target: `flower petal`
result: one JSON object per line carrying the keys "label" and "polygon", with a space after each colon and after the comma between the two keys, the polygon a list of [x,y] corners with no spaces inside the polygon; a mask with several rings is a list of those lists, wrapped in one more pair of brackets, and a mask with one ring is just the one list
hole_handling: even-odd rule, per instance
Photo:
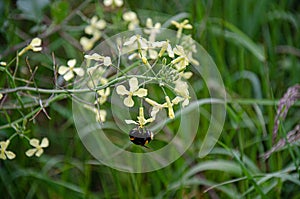
{"label": "flower petal", "polygon": [[40,157],[44,151],[41,147],[40,150],[39,148],[35,154],[37,157]]}
{"label": "flower petal", "polygon": [[129,92],[124,85],[119,85],[118,87],[117,85],[116,92],[120,95],[128,95],[129,93]]}
{"label": "flower petal", "polygon": [[10,159],[14,159],[16,156],[13,152],[9,151],[6,151],[5,153],[9,160]]}
{"label": "flower petal", "polygon": [[34,154],[37,150],[35,147],[34,149],[30,149],[25,152],[26,156],[30,157],[34,155]]}
{"label": "flower petal", "polygon": [[67,64],[68,66],[73,67],[74,67],[76,63],[76,59],[72,59],[68,61]]}
{"label": "flower petal", "polygon": [[147,91],[148,93],[147,89],[141,88],[139,89],[132,94],[135,96],[142,97],[147,96]]}
{"label": "flower petal", "polygon": [[37,38],[32,39],[32,42],[31,40],[30,45],[34,47],[39,46],[41,45],[42,41],[41,39],[36,37]]}
{"label": "flower petal", "polygon": [[64,81],[68,81],[71,80],[74,76],[74,75],[72,71],[69,71],[62,77],[66,80]]}
{"label": "flower petal", "polygon": [[138,124],[138,123],[132,120],[125,120],[125,123],[128,124]]}
{"label": "flower petal", "polygon": [[31,146],[36,147],[38,147],[40,142],[38,139],[34,138],[29,140],[31,141],[29,142]]}
{"label": "flower petal", "polygon": [[49,142],[48,138],[43,138],[40,146],[44,148],[49,146]]}
{"label": "flower petal", "polygon": [[6,156],[4,152],[1,152],[0,155],[0,159],[6,160]]}
{"label": "flower petal", "polygon": [[130,91],[133,92],[137,90],[138,88],[138,79],[135,77],[131,78],[129,81]]}
{"label": "flower petal", "polygon": [[81,68],[74,68],[73,71],[79,76],[83,76],[84,74],[84,70]]}
{"label": "flower petal", "polygon": [[156,106],[155,105],[152,109],[151,114],[150,112],[151,117],[155,119],[158,112],[159,112],[160,108]]}
{"label": "flower petal", "polygon": [[66,72],[70,70],[69,67],[65,66],[60,66],[58,70],[58,72],[60,75],[64,75]]}
{"label": "flower petal", "polygon": [[104,58],[104,65],[107,66],[111,65],[112,64],[111,59],[111,58],[107,56],[105,57]]}
{"label": "flower petal", "polygon": [[133,107],[134,103],[134,102],[131,96],[129,96],[124,99],[124,104],[128,107]]}

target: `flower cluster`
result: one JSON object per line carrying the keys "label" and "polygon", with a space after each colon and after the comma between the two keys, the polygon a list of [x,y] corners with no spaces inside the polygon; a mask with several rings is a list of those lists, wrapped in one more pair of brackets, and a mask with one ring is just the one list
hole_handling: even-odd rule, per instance
{"label": "flower cluster", "polygon": [[[149,81],[154,81],[159,85],[165,95],[162,103],[156,101],[149,96],[148,90],[143,82],[139,84],[140,79],[136,77],[131,77],[128,81],[129,89],[124,85],[118,85],[116,88],[116,92],[121,96],[125,96],[123,100],[124,105],[128,107],[133,107],[135,103],[133,98],[136,97],[152,106],[150,113],[151,118],[145,119],[144,116],[144,107],[140,106],[140,112],[137,121],[130,120],[126,120],[126,123],[131,124],[136,124],[141,127],[148,123],[155,121],[156,118],[159,111],[166,109],[168,117],[171,119],[175,119],[174,107],[179,104],[183,107],[188,106],[190,97],[188,83],[185,81],[192,76],[192,72],[186,70],[190,64],[198,65],[200,63],[192,57],[192,54],[196,52],[196,48],[190,37],[184,35],[181,39],[183,43],[175,43],[173,47],[172,44],[169,40],[156,41],[156,36],[161,32],[160,23],[153,24],[152,20],[148,17],[146,24],[145,34],[149,35],[148,40],[140,35],[134,35],[123,42],[123,54],[128,55],[128,59],[134,61],[139,61],[143,64],[139,67],[145,66],[147,73],[144,73],[145,79],[142,77],[146,82],[147,77],[151,77]],[[193,27],[185,19],[182,23],[172,22],[178,29],[177,36],[182,37],[182,29],[189,29]],[[170,89],[174,92],[175,96],[172,98],[166,94],[165,89]],[[187,46],[186,42],[189,42]]]}
{"label": "flower cluster", "polygon": [[[29,140],[30,145],[34,147],[35,148],[30,149],[25,152],[26,156],[30,157],[34,155],[38,157],[40,157],[43,153],[44,152],[43,148],[45,148],[49,146],[49,141],[47,138],[43,138],[41,142],[41,145],[39,140],[35,138],[33,138]],[[1,141],[0,144],[0,159],[6,160],[7,158],[9,159],[13,159],[17,156],[12,151],[8,151],[7,149],[10,143],[10,140],[5,140],[7,141]]]}
{"label": "flower cluster", "polygon": [[80,44],[82,45],[84,51],[87,51],[91,49],[97,41],[101,38],[102,34],[102,32],[100,32],[106,28],[106,21],[102,19],[99,19],[99,21],[97,16],[93,16],[89,21],[89,25],[85,27],[84,31],[86,34],[91,36],[91,38],[86,37],[82,37],[80,40]]}

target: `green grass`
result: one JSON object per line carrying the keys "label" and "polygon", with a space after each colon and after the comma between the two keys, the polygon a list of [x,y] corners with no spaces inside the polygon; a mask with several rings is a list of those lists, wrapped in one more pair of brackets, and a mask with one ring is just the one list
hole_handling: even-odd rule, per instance
{"label": "green grass", "polygon": [[[30,137],[48,137],[51,143],[41,158],[27,158],[24,153],[29,147],[22,136],[18,136],[10,145],[18,157],[13,160],[0,161],[0,193],[3,198],[140,198],[284,198],[296,199],[300,197],[299,144],[291,145],[280,151],[276,152],[267,160],[262,160],[261,155],[272,148],[272,134],[278,101],[289,87],[299,82],[300,67],[299,56],[300,36],[299,32],[300,6],[297,0],[274,1],[270,0],[251,0],[247,1],[233,0],[220,1],[188,0],[153,1],[143,0],[126,0],[125,9],[137,11],[143,25],[149,15],[154,21],[167,22],[171,18],[177,19],[188,18],[194,27],[189,33],[209,53],[219,69],[227,92],[228,102],[226,106],[227,115],[221,136],[213,150],[203,158],[198,155],[202,145],[202,140],[210,122],[210,106],[204,105],[201,109],[201,118],[197,135],[191,147],[177,160],[168,166],[156,171],[145,173],[127,173],[112,169],[94,160],[82,143],[77,133],[72,115],[72,104],[69,96],[61,95],[59,100],[52,103],[46,109],[51,121],[42,112],[25,126]],[[31,20],[23,16],[23,12],[13,2],[6,0],[0,3],[0,61],[8,61],[15,57],[15,52],[24,46],[23,41],[43,34],[43,41],[47,48],[42,55],[28,54],[32,69],[39,64],[36,82],[46,88],[52,83],[52,52],[54,53],[56,63],[63,64],[72,57],[82,60],[84,55],[77,47],[84,25],[76,11],[91,17],[96,11],[99,16],[109,15],[111,22],[119,23],[121,16],[120,10],[108,15],[97,1],[86,1],[86,3],[75,1],[68,2],[57,0],[52,1],[52,10],[47,6]],[[8,110],[0,109],[0,126],[9,126],[11,122],[26,116],[30,111],[38,111],[39,105],[32,109],[16,109]],[[290,109],[286,120],[282,124],[278,134],[282,137],[299,123],[299,102]],[[190,83],[197,92],[197,98],[202,99],[210,97],[203,85],[203,80],[199,77],[192,77]],[[0,72],[0,90],[21,82],[10,80],[3,68]],[[11,128],[0,128],[0,141],[4,140],[16,131]],[[126,25],[111,25],[115,33]],[[177,132],[173,128],[178,124],[177,120],[174,126],[168,125],[168,131]],[[62,12],[55,12],[53,6],[62,6]],[[23,58],[19,63],[19,67],[27,68]],[[167,141],[167,136],[163,134],[157,137]],[[164,144],[154,140],[153,146]],[[13,99],[16,105],[18,94]],[[44,26],[45,21],[52,25]],[[19,74],[24,78],[27,73]],[[26,118],[32,118],[34,112]]]}

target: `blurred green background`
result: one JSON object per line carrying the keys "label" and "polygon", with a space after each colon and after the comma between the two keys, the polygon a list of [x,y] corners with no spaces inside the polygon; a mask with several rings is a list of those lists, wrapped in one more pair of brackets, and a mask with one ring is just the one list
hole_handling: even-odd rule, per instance
{"label": "blurred green background", "polygon": [[[42,113],[25,126],[34,137],[48,137],[51,143],[41,158],[29,158],[22,154],[30,146],[19,137],[14,139],[10,146],[18,156],[13,160],[0,161],[0,188],[1,198],[213,198],[300,198],[300,172],[299,167],[300,153],[297,143],[275,153],[267,160],[263,160],[260,156],[272,147],[272,133],[276,111],[276,104],[290,86],[299,83],[300,65],[300,36],[299,32],[300,20],[300,3],[296,0],[275,1],[271,0],[172,0],[166,1],[126,0],[123,7],[112,11],[102,6],[102,1],[22,0],[16,1],[0,0],[0,61],[8,61],[15,57],[16,51],[22,49],[34,36],[40,36],[43,40],[43,54],[28,53],[31,66],[39,65],[39,71],[36,75],[36,80],[41,87],[48,88],[53,81],[52,70],[52,51],[56,57],[57,64],[62,64],[71,58],[82,60],[84,55],[79,44],[85,25],[79,14],[89,17],[95,15],[109,19],[110,30],[107,34],[115,34],[126,26],[120,22],[123,10],[132,10],[137,13],[141,24],[145,24],[146,18],[151,17],[154,21],[165,22],[175,15],[187,16],[194,28],[186,33],[191,33],[194,39],[204,47],[214,60],[222,76],[230,100],[227,107],[227,118],[219,142],[211,153],[204,158],[198,158],[198,152],[201,146],[198,140],[209,124],[209,120],[201,120],[199,132],[192,146],[176,161],[163,169],[153,172],[137,174],[121,172],[97,163],[82,144],[78,136],[73,122],[71,100],[65,99],[52,103],[47,109],[51,121]],[[283,136],[299,123],[300,113],[298,105],[291,108],[279,134]],[[20,118],[27,109],[19,111],[15,110],[1,110],[0,126]],[[199,89],[198,99],[210,97],[207,92],[201,92],[202,80],[194,76],[190,82],[195,90]],[[11,128],[0,129],[0,141],[4,140],[16,131]],[[0,78],[0,89],[8,87],[5,75],[1,73]],[[20,71],[20,76],[25,77],[28,73]],[[26,62],[22,59],[19,66]],[[209,111],[209,105],[205,109]]]}

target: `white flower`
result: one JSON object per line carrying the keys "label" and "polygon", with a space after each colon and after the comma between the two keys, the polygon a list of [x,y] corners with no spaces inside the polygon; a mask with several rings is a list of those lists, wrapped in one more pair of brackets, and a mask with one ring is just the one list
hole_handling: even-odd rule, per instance
{"label": "white flower", "polygon": [[189,95],[188,84],[185,82],[179,79],[175,82],[175,87],[174,91],[181,97],[181,101],[183,101],[182,106],[183,107],[187,106],[189,104],[189,100],[190,96]]}
{"label": "white flower", "polygon": [[131,37],[129,37],[131,38],[122,45],[126,46],[130,46],[129,45],[133,47],[131,48],[140,49],[147,49],[148,47],[147,40],[142,37],[139,35],[135,35]]}
{"label": "white flower", "polygon": [[1,92],[0,95],[0,101],[3,97],[3,94]]}
{"label": "white flower", "polygon": [[111,59],[109,56],[102,56],[96,53],[91,54],[93,55],[85,55],[84,58],[93,60],[98,61],[102,61],[105,66],[108,66],[112,64]]}
{"label": "white flower", "polygon": [[129,87],[130,87],[129,91],[126,89],[124,85],[121,85],[117,86],[116,90],[119,95],[127,95],[127,96],[124,100],[124,104],[128,107],[133,107],[134,103],[132,96],[134,96],[143,97],[147,95],[147,89],[141,88],[139,88],[138,83],[138,79],[134,77],[129,80]]}
{"label": "white flower", "polygon": [[178,45],[176,45],[176,46],[173,50],[174,53],[179,56],[175,59],[170,62],[175,65],[178,70],[179,71],[180,71],[184,70],[189,63],[189,60],[182,46]]}
{"label": "white flower", "polygon": [[76,64],[76,60],[74,59],[72,59],[67,62],[68,67],[66,66],[60,66],[58,70],[58,73],[61,75],[63,75],[63,78],[67,81],[68,81],[74,77],[74,73],[75,73],[79,76],[83,76],[84,74],[84,70],[81,68],[74,68],[75,64]]}
{"label": "white flower", "polygon": [[175,117],[173,107],[173,105],[175,105],[184,100],[183,98],[178,96],[176,97],[171,101],[169,97],[167,96],[165,96],[166,102],[162,104],[160,104],[151,99],[147,98],[145,98],[145,101],[148,103],[152,106],[153,106],[151,113],[151,117],[155,119],[158,112],[164,108],[168,108],[168,114],[169,118],[173,119]]}
{"label": "white flower", "polygon": [[105,6],[108,6],[106,7],[110,6],[114,6],[114,5],[118,7],[121,7],[123,4],[124,3],[123,0],[104,0],[104,2],[103,2]]}
{"label": "white flower", "polygon": [[155,42],[156,35],[159,33],[160,33],[161,24],[160,23],[156,23],[153,27],[153,23],[151,18],[147,18],[146,25],[147,28],[144,31],[145,33],[150,35],[149,37],[149,41],[151,42]]}
{"label": "white flower", "polygon": [[[110,89],[108,86],[107,88],[99,90],[97,92],[98,97],[96,101],[95,100],[95,104],[99,103],[101,105],[106,102],[108,97],[110,94]],[[100,81],[102,85],[104,85],[108,83],[108,80],[107,79],[102,77],[101,79],[100,77]]]}
{"label": "white flower", "polygon": [[129,22],[128,27],[129,30],[134,30],[137,26],[138,28],[139,22],[139,21],[135,12],[131,11],[127,11],[129,12],[125,12],[123,15],[123,17],[124,21]]}
{"label": "white flower", "polygon": [[8,64],[6,62],[2,61],[0,63],[1,66],[6,66]]}
{"label": "white flower", "polygon": [[185,29],[192,29],[192,25],[187,23],[189,22],[187,19],[183,21],[184,22],[179,23],[175,21],[171,21],[172,24],[175,25],[178,30],[177,33],[177,38],[180,38],[182,33],[182,30]]}
{"label": "white flower", "polygon": [[29,142],[31,146],[35,147],[35,148],[27,150],[25,154],[29,157],[33,156],[34,154],[38,157],[40,157],[44,151],[43,148],[45,148],[49,146],[49,142],[48,138],[43,138],[41,143],[40,145],[40,141],[37,139],[34,138],[29,140],[31,141]]}
{"label": "white flower", "polygon": [[105,110],[101,110],[97,108],[86,105],[84,105],[84,107],[91,111],[93,111],[95,114],[95,118],[97,122],[105,122],[106,120],[107,112]]}
{"label": "white flower", "polygon": [[0,144],[0,159],[6,160],[6,158],[10,159],[14,159],[16,156],[13,152],[9,151],[6,150],[10,142],[9,140],[5,141],[1,141]]}
{"label": "white flower", "polygon": [[105,29],[106,25],[106,24],[105,20],[101,19],[99,21],[97,16],[93,16],[90,21],[90,25],[86,26],[85,31],[85,33],[91,35],[95,34],[95,32],[99,32],[99,30],[101,30]]}
{"label": "white flower", "polygon": [[37,37],[33,39],[32,40],[28,46],[27,46],[18,53],[18,57],[19,56],[23,55],[26,51],[31,50],[35,52],[41,51],[42,50],[41,43],[42,45],[42,40],[39,38]]}
{"label": "white flower", "polygon": [[174,58],[174,53],[171,46],[169,42],[169,40],[165,40],[167,41],[163,41],[155,42],[154,41],[153,46],[161,48],[161,49],[158,55],[160,57],[162,57],[166,50],[167,52],[169,57]]}
{"label": "white flower", "polygon": [[151,105],[152,107],[153,105],[153,107],[150,114],[152,118],[154,118],[155,119],[158,112],[164,108],[168,107],[166,105],[166,103],[162,104],[160,104],[153,100],[148,98],[145,98],[145,101]]}

